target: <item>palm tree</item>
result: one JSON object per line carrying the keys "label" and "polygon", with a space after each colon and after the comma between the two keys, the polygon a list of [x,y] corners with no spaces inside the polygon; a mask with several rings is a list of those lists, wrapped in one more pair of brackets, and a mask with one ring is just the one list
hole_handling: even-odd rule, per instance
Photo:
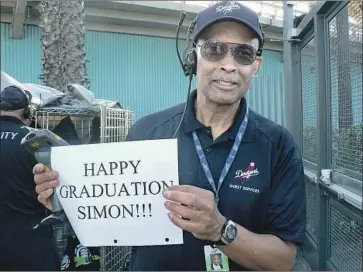
{"label": "palm tree", "polygon": [[89,89],[89,83],[86,66],[86,55],[85,36],[84,19],[85,15],[84,8],[84,1],[70,1],[49,0],[41,2],[37,7],[40,13],[41,21],[40,27],[41,31],[42,53],[42,58],[43,74],[41,75],[44,85],[51,87],[63,92],[67,90],[67,84],[79,84]]}
{"label": "palm tree", "polygon": [[[44,85],[54,88],[62,92],[67,92],[67,84],[78,84],[88,89],[90,88],[87,75],[84,19],[85,15],[84,6],[84,1],[69,1],[47,0],[39,3],[36,8],[40,14],[41,45],[42,47],[42,73],[41,77]],[[68,221],[66,223],[54,226],[54,231],[58,245],[60,258],[62,258],[67,242],[68,235],[74,235],[74,231]]]}

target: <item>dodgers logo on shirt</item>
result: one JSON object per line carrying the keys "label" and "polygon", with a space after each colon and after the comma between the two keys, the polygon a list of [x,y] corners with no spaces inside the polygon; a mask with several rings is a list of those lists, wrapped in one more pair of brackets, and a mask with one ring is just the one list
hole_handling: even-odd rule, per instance
{"label": "dodgers logo on shirt", "polygon": [[241,170],[237,170],[235,174],[236,174],[235,177],[236,179],[243,180],[243,181],[250,180],[251,177],[259,175],[259,172],[254,162],[250,162],[250,163],[247,168],[243,171]]}
{"label": "dodgers logo on shirt", "polygon": [[245,183],[246,182],[251,181],[255,176],[259,175],[259,172],[256,166],[255,162],[250,162],[246,169],[244,170],[237,170],[235,173],[235,180],[238,182],[234,184],[230,184],[229,187],[236,190],[241,190],[257,194],[261,193],[259,189],[244,185]]}

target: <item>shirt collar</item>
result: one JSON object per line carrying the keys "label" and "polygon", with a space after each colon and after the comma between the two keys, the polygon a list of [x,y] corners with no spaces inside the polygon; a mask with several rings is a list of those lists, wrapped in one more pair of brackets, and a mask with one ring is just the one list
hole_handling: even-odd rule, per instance
{"label": "shirt collar", "polygon": [[[191,92],[188,105],[186,109],[185,115],[180,130],[181,134],[186,134],[197,130],[206,127],[196,119],[196,114],[194,104],[195,106],[195,102],[197,95],[197,91],[196,89]],[[240,125],[244,118],[246,110],[247,104],[245,96],[241,101],[240,105],[239,110],[236,116],[233,124],[230,128],[227,133],[228,138],[234,140],[238,132]],[[249,118],[247,128],[243,137],[242,142],[251,142],[253,138],[254,132],[255,127],[253,122],[251,122],[251,114],[249,114]]]}

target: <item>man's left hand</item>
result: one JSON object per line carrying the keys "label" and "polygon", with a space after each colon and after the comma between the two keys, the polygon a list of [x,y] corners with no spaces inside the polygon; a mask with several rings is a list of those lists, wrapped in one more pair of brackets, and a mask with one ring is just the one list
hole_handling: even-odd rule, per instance
{"label": "man's left hand", "polygon": [[191,233],[197,238],[202,240],[217,241],[220,239],[223,226],[226,221],[225,217],[221,215],[217,207],[214,194],[210,191],[193,186],[185,185],[176,185],[178,186],[173,186],[163,193],[164,197],[169,201],[165,201],[165,207],[172,212],[167,215],[174,224],[182,229]]}

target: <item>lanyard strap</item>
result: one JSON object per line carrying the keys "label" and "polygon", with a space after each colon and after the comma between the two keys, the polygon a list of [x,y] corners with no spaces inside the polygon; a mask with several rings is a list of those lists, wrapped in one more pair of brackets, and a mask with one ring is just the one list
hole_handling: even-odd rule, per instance
{"label": "lanyard strap", "polygon": [[246,107],[246,111],[245,116],[240,126],[233,145],[225,163],[218,182],[218,187],[217,189],[211,172],[207,161],[202,147],[196,131],[193,131],[193,138],[195,147],[201,164],[205,174],[215,194],[216,201],[217,205],[219,201],[219,191],[230,168],[235,158],[245,132],[247,127],[249,111],[248,107]]}

